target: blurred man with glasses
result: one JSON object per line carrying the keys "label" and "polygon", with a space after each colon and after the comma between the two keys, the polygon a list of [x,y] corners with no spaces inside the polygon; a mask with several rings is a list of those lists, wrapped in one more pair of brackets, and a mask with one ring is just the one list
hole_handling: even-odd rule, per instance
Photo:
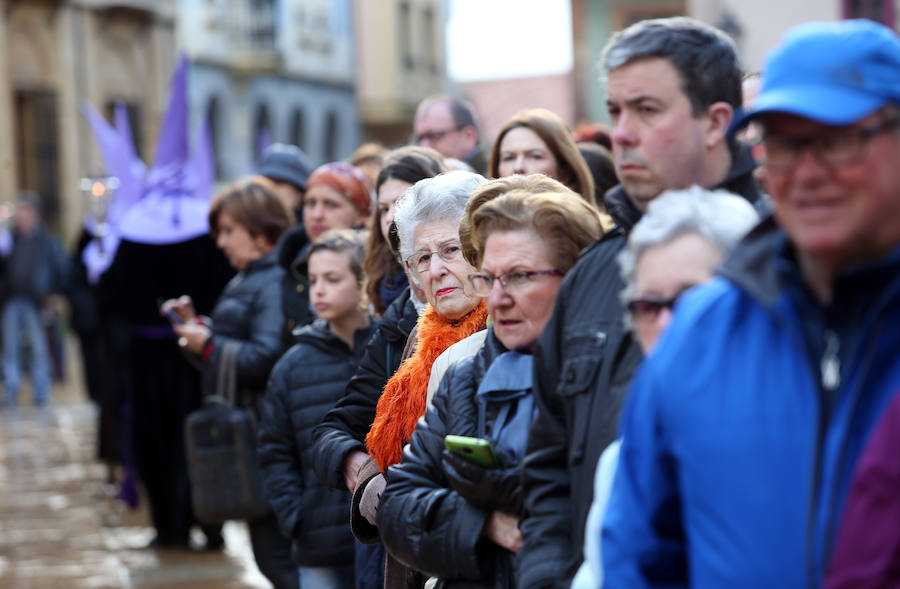
{"label": "blurred man with glasses", "polygon": [[460,98],[441,94],[426,98],[418,105],[413,124],[413,133],[409,142],[420,146],[433,148],[447,158],[453,158],[469,164],[476,172],[484,174],[487,167],[486,158],[479,145],[479,134],[472,106]]}
{"label": "blurred man with glasses", "polygon": [[900,41],[894,32],[869,20],[803,24],[789,31],[767,60],[760,94],[737,121],[736,128],[755,120],[760,126],[766,154],[765,171],[775,213],[750,233],[719,270],[720,278],[683,297],[671,325],[636,377],[623,418],[621,456],[603,525],[602,552],[608,587],[820,587],[830,560],[857,459],[881,413],[900,386]]}

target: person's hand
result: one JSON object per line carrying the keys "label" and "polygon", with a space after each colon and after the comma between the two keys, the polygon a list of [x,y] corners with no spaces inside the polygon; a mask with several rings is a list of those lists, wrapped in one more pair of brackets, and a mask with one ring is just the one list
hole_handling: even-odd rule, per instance
{"label": "person's hand", "polygon": [[211,335],[210,329],[204,325],[192,322],[181,325],[173,325],[173,329],[179,337],[178,343],[181,347],[185,348],[194,353],[199,354],[202,352],[204,345]]}
{"label": "person's hand", "polygon": [[191,297],[186,294],[180,297],[166,300],[160,308],[160,314],[165,317],[168,311],[172,311],[182,319],[186,323],[193,322],[196,317],[196,312]]}
{"label": "person's hand", "polygon": [[372,526],[377,526],[376,519],[377,508],[380,501],[380,497],[386,485],[386,481],[384,475],[380,473],[370,479],[366,485],[361,498],[359,506],[360,513]]}
{"label": "person's hand", "polygon": [[355,492],[358,481],[358,473],[360,468],[369,458],[368,454],[359,450],[353,450],[347,454],[343,462],[343,466],[342,470],[345,483],[348,489],[351,493]]}
{"label": "person's hand", "polygon": [[510,514],[498,511],[493,511],[488,518],[482,533],[482,535],[489,539],[499,546],[515,553],[519,550],[522,544],[522,536],[518,527],[519,517]]}
{"label": "person's hand", "polygon": [[522,496],[521,473],[518,467],[506,469],[501,468],[487,469],[474,463],[445,449],[442,454],[442,467],[451,487],[471,503],[486,509],[497,510],[518,514],[522,508]]}

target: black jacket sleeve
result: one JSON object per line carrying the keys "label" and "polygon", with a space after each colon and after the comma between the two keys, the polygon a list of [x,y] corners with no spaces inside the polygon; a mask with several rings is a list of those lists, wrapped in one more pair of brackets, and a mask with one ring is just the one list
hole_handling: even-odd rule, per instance
{"label": "black jacket sleeve", "polygon": [[491,549],[482,538],[481,534],[490,512],[471,504],[450,487],[441,467],[443,439],[447,431],[445,419],[448,412],[448,397],[456,390],[454,372],[472,364],[463,362],[448,369],[434,398],[432,405],[418,424],[399,464],[389,468],[387,472],[387,485],[379,503],[377,519],[382,540],[392,555],[405,564],[430,575],[446,579],[481,579],[485,576],[479,556],[491,553]]}
{"label": "black jacket sleeve", "polygon": [[517,556],[518,581],[522,587],[550,587],[561,577],[574,548],[570,544],[571,507],[569,499],[570,479],[567,464],[568,447],[563,411],[556,394],[560,363],[558,355],[561,326],[565,321],[565,290],[561,287],[553,315],[544,330],[534,354],[534,397],[537,413],[530,430],[523,474],[524,496],[524,516],[520,524],[523,537],[523,544]]}
{"label": "black jacket sleeve", "polygon": [[346,387],[344,396],[314,430],[313,468],[323,484],[332,489],[344,488],[344,481],[342,468],[344,459],[352,450],[366,451],[364,440],[374,419],[378,400],[388,379],[383,332],[380,325],[369,343],[358,368]]}
{"label": "black jacket sleeve", "polygon": [[[282,327],[284,320],[281,304],[281,294],[278,288],[264,288],[260,286],[248,312],[250,322],[247,339],[240,339],[240,348],[237,354],[237,380],[241,390],[260,391],[264,390],[269,373],[283,351]],[[213,350],[207,362],[207,372],[214,374],[224,344],[229,338],[217,334],[213,324]]]}
{"label": "black jacket sleeve", "polygon": [[288,374],[291,366],[290,354],[286,354],[284,359],[277,364],[272,372],[266,392],[262,400],[258,440],[258,454],[264,477],[265,490],[271,507],[275,514],[282,532],[285,536],[291,538],[302,523],[303,504],[302,499],[304,486],[299,452],[295,447],[295,437],[291,420],[291,413],[289,402]]}
{"label": "black jacket sleeve", "polygon": [[365,452],[365,438],[375,417],[377,404],[386,383],[398,367],[408,332],[403,331],[409,321],[407,305],[408,297],[399,297],[390,307],[376,327],[355,373],[347,385],[344,395],[314,430],[313,468],[323,484],[332,489],[343,489],[345,484],[342,470],[344,459],[353,449]]}
{"label": "black jacket sleeve", "polygon": [[621,402],[641,354],[631,336],[625,332],[620,292],[623,286],[615,259],[624,244],[624,235],[615,229],[585,253],[561,285],[553,314],[538,343],[534,363],[534,399],[538,411],[530,431],[524,467],[524,514],[520,525],[524,544],[517,555],[519,583],[528,587],[567,586],[582,558],[583,535],[586,517],[593,497],[593,478],[597,461],[604,448],[616,437]]}

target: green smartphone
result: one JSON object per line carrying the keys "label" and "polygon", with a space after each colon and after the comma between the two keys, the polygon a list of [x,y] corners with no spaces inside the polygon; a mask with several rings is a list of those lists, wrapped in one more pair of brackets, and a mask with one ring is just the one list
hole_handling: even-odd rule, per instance
{"label": "green smartphone", "polygon": [[445,446],[449,451],[485,468],[495,468],[499,465],[491,443],[486,439],[464,436],[450,435],[446,435],[444,441]]}

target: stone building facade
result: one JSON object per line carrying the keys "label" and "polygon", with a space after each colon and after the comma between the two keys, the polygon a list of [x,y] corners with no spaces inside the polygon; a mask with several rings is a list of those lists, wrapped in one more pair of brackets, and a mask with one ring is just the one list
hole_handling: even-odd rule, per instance
{"label": "stone building facade", "polygon": [[80,110],[87,100],[109,119],[116,101],[127,104],[138,153],[149,165],[166,105],[173,68],[180,52],[185,52],[190,62],[188,85],[192,142],[205,118],[210,119],[220,183],[253,171],[261,148],[271,140],[298,144],[317,163],[345,158],[358,146],[360,131],[355,87],[357,73],[352,0],[0,0],[0,185],[0,200],[14,200],[23,189],[39,194],[46,219],[71,244],[81,228],[84,206],[78,180],[86,175],[103,173],[103,163],[91,132]]}
{"label": "stone building facade", "polygon": [[71,240],[81,228],[83,206],[78,186],[81,176],[102,171],[102,162],[80,108],[86,99],[101,111],[109,114],[115,101],[125,101],[132,114],[132,128],[139,152],[146,158],[154,140],[165,100],[176,50],[174,41],[175,7],[173,0],[69,0],[2,0],[0,7],[0,130],[0,200],[13,200],[23,189],[39,194],[47,223]]}
{"label": "stone building facade", "polygon": [[447,17],[447,0],[355,0],[357,69],[357,86],[360,118],[365,139],[377,141],[389,146],[405,143],[409,135],[416,106],[424,97],[449,90],[446,71],[445,28]]}
{"label": "stone building facade", "polygon": [[193,138],[205,116],[211,126],[219,180],[226,180],[253,171],[262,146],[271,141],[298,144],[317,164],[345,158],[357,147],[359,136],[355,83],[355,54],[353,13],[350,0],[197,0],[181,2],[178,37],[191,62],[189,99],[192,113]]}

